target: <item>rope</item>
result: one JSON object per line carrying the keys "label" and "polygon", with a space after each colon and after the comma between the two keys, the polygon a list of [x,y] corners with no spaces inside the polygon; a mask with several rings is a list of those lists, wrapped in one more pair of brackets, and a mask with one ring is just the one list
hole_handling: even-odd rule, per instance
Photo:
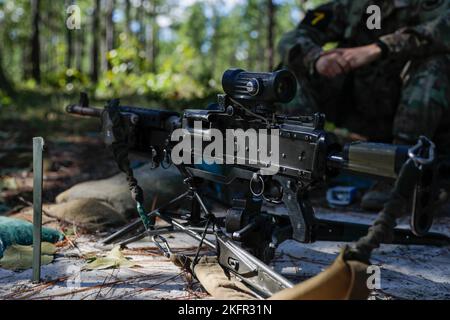
{"label": "rope", "polygon": [[394,229],[396,226],[396,220],[405,214],[407,204],[411,197],[418,177],[419,171],[411,158],[402,167],[399,176],[391,193],[390,199],[384,206],[383,210],[380,212],[372,226],[370,227],[367,235],[361,238],[355,243],[353,247],[346,251],[346,259],[351,260],[357,260],[368,263],[373,250],[379,247],[381,243],[389,243],[393,241],[394,237]]}
{"label": "rope", "polygon": [[126,174],[126,178],[132,199],[136,202],[136,208],[141,220],[143,223],[146,230],[148,230],[152,223],[149,218],[145,213],[143,203],[144,205],[144,197],[142,188],[138,184],[138,182],[133,173],[128,156],[129,152],[129,143],[133,137],[131,128],[128,123],[124,121],[124,119],[120,113],[119,106],[120,103],[118,99],[113,99],[107,105],[104,112],[107,112],[107,114],[112,123],[112,127],[114,139],[111,144],[110,147],[120,170]]}

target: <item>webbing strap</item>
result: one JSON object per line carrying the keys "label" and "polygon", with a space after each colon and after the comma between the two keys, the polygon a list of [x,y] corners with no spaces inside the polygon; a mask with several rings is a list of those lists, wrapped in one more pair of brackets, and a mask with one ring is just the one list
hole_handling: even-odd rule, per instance
{"label": "webbing strap", "polygon": [[141,220],[143,223],[146,230],[151,226],[151,222],[149,218],[146,214],[143,205],[144,201],[143,190],[138,184],[138,182],[133,173],[128,156],[129,152],[129,144],[131,132],[129,125],[121,114],[119,108],[120,103],[118,99],[113,99],[105,107],[106,116],[108,117],[112,124],[113,139],[110,146],[116,162],[120,170],[126,174],[126,178],[132,198],[136,203],[136,208]]}

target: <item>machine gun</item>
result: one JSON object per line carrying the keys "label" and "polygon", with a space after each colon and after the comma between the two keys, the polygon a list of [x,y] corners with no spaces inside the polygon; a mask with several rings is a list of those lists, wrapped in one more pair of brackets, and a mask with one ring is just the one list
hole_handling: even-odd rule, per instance
{"label": "machine gun", "polygon": [[[307,196],[309,191],[342,171],[346,171],[388,179],[396,179],[406,163],[415,168],[405,184],[412,206],[411,230],[395,229],[393,243],[447,245],[448,237],[428,232],[432,224],[434,204],[438,193],[437,178],[440,172],[434,144],[423,136],[415,147],[364,142],[339,145],[334,135],[324,130],[325,117],[322,113],[311,116],[289,117],[277,113],[277,104],[291,101],[296,93],[296,79],[290,71],[283,70],[272,73],[251,73],[237,68],[224,72],[222,83],[225,94],[219,94],[217,103],[200,110],[189,109],[180,114],[176,112],[123,106],[115,99],[103,109],[90,107],[87,96],[83,93],[79,104],[67,106],[68,113],[102,118],[102,130],[105,142],[111,147],[121,170],[126,173],[144,225],[137,219],[102,242],[106,244],[121,240],[120,244],[124,245],[150,235],[161,249],[165,241],[160,235],[169,232],[181,231],[198,240],[217,251],[220,264],[245,282],[262,296],[268,296],[293,284],[264,264],[271,260],[278,245],[289,238],[305,243],[322,240],[331,241],[355,241],[367,234],[369,226],[345,222],[318,219]],[[143,155],[153,163],[153,167],[167,167],[174,164],[182,174],[189,190],[149,214],[142,211],[142,195],[129,165],[128,152]],[[239,199],[235,193],[226,203],[226,214],[219,214],[212,209],[211,201],[202,190],[209,182],[233,190],[235,185],[246,191]],[[175,163],[172,155],[182,136],[195,146],[178,154],[184,161]],[[214,141],[228,147],[215,149],[206,160],[204,151],[214,131],[221,134],[214,136]],[[191,203],[187,213],[182,215],[170,209],[187,199]],[[252,140],[250,134],[241,139],[235,134],[245,132],[262,130],[266,135]],[[153,224],[156,216],[168,223],[169,227],[159,228]],[[280,212],[267,210],[267,205],[284,206],[287,210]],[[219,170],[213,170],[206,164],[215,159]],[[278,157],[275,164],[266,159],[275,153]],[[277,138],[277,145],[267,138],[275,133]],[[176,130],[182,130],[177,140],[172,139]],[[268,168],[276,170],[267,175]],[[251,150],[257,145],[256,154]],[[230,136],[229,129],[236,130]]]}

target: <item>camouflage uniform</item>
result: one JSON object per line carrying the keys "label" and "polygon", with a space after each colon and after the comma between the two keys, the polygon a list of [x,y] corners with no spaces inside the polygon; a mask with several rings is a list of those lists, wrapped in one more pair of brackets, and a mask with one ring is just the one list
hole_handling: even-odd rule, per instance
{"label": "camouflage uniform", "polygon": [[[414,143],[419,135],[423,134],[434,139],[442,151],[450,151],[450,113],[449,109],[450,93],[449,77],[450,73],[450,0],[337,0],[307,12],[304,19],[296,29],[284,35],[279,45],[279,49],[284,65],[295,73],[299,81],[299,94],[294,103],[296,108],[288,111],[298,113],[306,113],[318,110],[326,113],[328,118],[337,125],[346,127],[357,133],[363,134],[376,141],[396,141],[402,143]],[[322,46],[329,42],[338,42],[338,47],[345,48],[361,46],[379,42],[385,47],[385,55],[373,63],[332,79],[324,78],[315,72],[315,63],[323,51]],[[369,16],[366,12],[367,7],[374,4],[381,8],[381,29],[368,30],[366,23]]]}

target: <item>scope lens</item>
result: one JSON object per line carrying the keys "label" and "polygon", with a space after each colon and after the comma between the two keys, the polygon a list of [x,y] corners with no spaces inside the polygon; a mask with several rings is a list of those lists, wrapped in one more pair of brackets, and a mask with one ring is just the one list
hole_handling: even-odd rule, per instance
{"label": "scope lens", "polygon": [[275,92],[280,102],[287,102],[291,101],[294,97],[296,92],[296,79],[289,74],[284,74],[279,77],[275,83]]}
{"label": "scope lens", "polygon": [[295,96],[297,85],[297,81],[293,73],[287,70],[281,70],[270,73],[248,72],[241,69],[230,69],[224,72],[222,79],[222,86],[226,94],[234,98],[234,99],[245,100],[254,104],[257,103],[270,103],[277,102],[286,103],[292,100]]}

